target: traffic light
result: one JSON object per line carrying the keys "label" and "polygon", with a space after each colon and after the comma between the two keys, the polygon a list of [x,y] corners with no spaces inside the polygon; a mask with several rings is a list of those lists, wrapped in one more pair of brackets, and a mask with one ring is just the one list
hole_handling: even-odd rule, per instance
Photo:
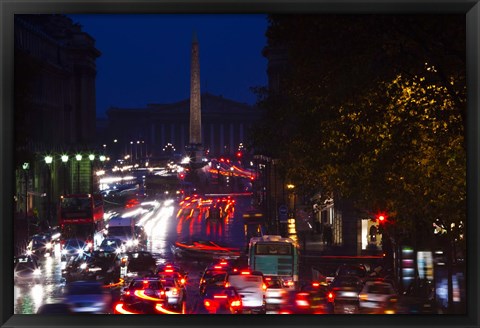
{"label": "traffic light", "polygon": [[386,222],[387,216],[387,215],[383,213],[380,213],[376,215],[376,220],[378,224],[384,224]]}
{"label": "traffic light", "polygon": [[238,151],[236,154],[237,157],[240,158],[242,157],[242,152]]}

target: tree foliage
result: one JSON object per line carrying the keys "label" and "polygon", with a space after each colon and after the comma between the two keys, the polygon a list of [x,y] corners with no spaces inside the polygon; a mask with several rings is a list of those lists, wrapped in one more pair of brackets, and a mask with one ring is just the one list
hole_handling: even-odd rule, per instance
{"label": "tree foliage", "polygon": [[284,49],[285,70],[277,90],[264,90],[259,105],[265,109],[265,119],[256,131],[254,141],[257,149],[269,150],[272,155],[281,159],[288,179],[311,190],[319,190],[326,194],[335,194],[352,200],[357,208],[367,213],[385,209],[399,228],[411,233],[420,222],[429,228],[437,218],[458,224],[465,221],[466,209],[466,160],[464,130],[466,103],[465,70],[465,24],[463,15],[413,16],[348,16],[320,15],[284,16],[270,16],[267,48]]}

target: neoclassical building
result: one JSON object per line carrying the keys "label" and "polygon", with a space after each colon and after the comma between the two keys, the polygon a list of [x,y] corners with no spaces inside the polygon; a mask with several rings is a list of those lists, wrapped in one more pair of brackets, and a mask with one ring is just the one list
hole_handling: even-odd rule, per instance
{"label": "neoclassical building", "polygon": [[[142,157],[158,158],[163,156],[164,148],[169,144],[173,145],[176,153],[183,153],[189,142],[189,130],[190,98],[169,104],[149,104],[144,108],[126,108],[110,107],[107,112],[107,126],[105,136],[112,153],[121,156],[130,155],[137,158]],[[262,112],[256,107],[209,93],[202,93],[201,98],[202,145],[210,156],[229,156],[235,154],[241,143],[246,144],[250,130],[260,117]],[[141,143],[140,151],[137,142]]]}

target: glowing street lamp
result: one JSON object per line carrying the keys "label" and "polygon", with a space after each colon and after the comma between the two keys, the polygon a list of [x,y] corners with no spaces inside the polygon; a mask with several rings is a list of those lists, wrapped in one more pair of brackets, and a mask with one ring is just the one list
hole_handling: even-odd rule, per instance
{"label": "glowing street lamp", "polygon": [[50,165],[51,165],[53,161],[53,157],[49,155],[48,155],[44,158],[48,168],[47,175],[48,173],[47,182],[47,220],[48,220],[52,219],[50,218],[51,210],[50,212],[51,206],[51,169]]}
{"label": "glowing street lamp", "polygon": [[81,192],[80,191],[80,161],[82,160],[82,156],[81,154],[77,154],[75,157],[77,161],[77,193]]}
{"label": "glowing street lamp", "polygon": [[94,154],[90,154],[89,156],[90,164],[90,171],[91,181],[90,192],[93,193],[94,176],[93,173],[93,162],[95,158],[95,156]]}
{"label": "glowing street lamp", "polygon": [[66,180],[67,180],[66,176],[67,164],[69,157],[69,156],[65,154],[61,156],[62,163],[64,164],[63,166],[64,170],[63,189],[63,194],[66,194]]}

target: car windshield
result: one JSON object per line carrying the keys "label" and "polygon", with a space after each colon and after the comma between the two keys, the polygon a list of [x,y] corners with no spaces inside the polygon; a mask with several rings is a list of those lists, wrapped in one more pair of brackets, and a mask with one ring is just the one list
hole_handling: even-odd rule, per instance
{"label": "car windshield", "polygon": [[349,278],[350,277],[345,277],[340,279],[336,279],[332,282],[332,286],[337,287],[358,287],[360,283],[360,281],[359,280],[353,277]]}
{"label": "car windshield", "polygon": [[269,278],[271,279],[267,278],[265,280],[267,287],[268,288],[282,288],[282,281],[279,279]]}
{"label": "car windshield", "polygon": [[85,245],[85,243],[83,241],[75,239],[69,239],[71,240],[67,240],[65,244],[65,248],[73,248],[80,249],[84,247]]}

